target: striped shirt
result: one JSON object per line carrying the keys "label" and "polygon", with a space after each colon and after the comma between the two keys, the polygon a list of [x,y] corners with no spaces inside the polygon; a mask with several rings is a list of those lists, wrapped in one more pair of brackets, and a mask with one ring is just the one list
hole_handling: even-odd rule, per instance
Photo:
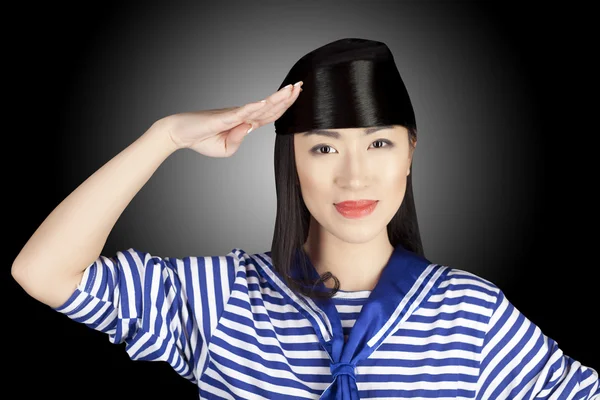
{"label": "striped shirt", "polygon": [[[107,334],[112,343],[123,343],[132,360],[165,361],[180,375],[196,384],[200,399],[318,399],[332,383],[331,358],[317,336],[328,334],[328,320],[318,329],[307,318],[303,303],[286,301],[290,289],[274,285],[264,276],[274,276],[270,252],[250,254],[237,247],[225,256],[162,258],[130,248],[111,258],[101,256],[87,268],[78,287],[66,302],[55,309],[76,321]],[[472,399],[600,399],[598,372],[564,354],[556,344],[512,305],[496,285],[467,271],[431,264],[444,273],[431,286],[430,296],[415,301],[397,325],[369,357],[356,364],[356,383],[360,399],[407,398]],[[340,292],[331,299],[341,319],[344,335],[349,335],[372,291]],[[422,277],[412,277],[415,286],[422,283]]]}

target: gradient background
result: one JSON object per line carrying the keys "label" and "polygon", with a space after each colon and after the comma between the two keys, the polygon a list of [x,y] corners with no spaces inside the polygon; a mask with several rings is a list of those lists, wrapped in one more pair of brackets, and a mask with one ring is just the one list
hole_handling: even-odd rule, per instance
{"label": "gradient background", "polygon": [[[88,3],[80,9],[55,6],[32,7],[19,13],[21,31],[12,32],[6,84],[12,89],[8,119],[18,127],[5,135],[13,159],[7,169],[9,248],[6,270],[45,217],[90,175],[139,137],[157,119],[178,112],[233,106],[259,100],[275,91],[293,64],[305,53],[342,37],[361,37],[385,42],[391,50],[413,101],[419,130],[413,169],[413,186],[425,252],[430,261],[470,271],[496,283],[512,303],[573,358],[600,371],[598,332],[591,327],[599,309],[595,232],[587,226],[597,215],[594,197],[587,192],[598,181],[590,154],[596,151],[577,138],[595,125],[577,126],[583,116],[571,92],[582,70],[577,66],[591,50],[572,38],[578,25],[571,10],[523,8],[499,2],[256,1],[219,3],[181,2],[130,4]],[[276,205],[273,164],[274,128],[272,123],[253,131],[233,157],[226,159],[207,158],[187,149],[176,153],[164,162],[126,209],[112,230],[102,254],[108,256],[131,247],[159,256],[224,255],[236,246],[252,253],[270,250]],[[5,361],[10,381],[24,397],[41,395],[71,398],[149,396],[170,392],[177,398],[197,398],[197,388],[180,377],[165,363],[131,362],[121,345],[111,345],[105,335],[75,323],[28,296],[7,273],[9,287],[5,294],[9,354]]]}

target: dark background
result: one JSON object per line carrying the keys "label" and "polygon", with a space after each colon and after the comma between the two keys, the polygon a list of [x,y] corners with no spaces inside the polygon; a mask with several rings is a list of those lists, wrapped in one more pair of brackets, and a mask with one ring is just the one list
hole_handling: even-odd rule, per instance
{"label": "dark background", "polygon": [[[102,43],[115,43],[124,32],[131,32],[147,50],[152,42],[178,29],[177,14],[189,23],[197,17],[199,29],[208,43],[216,37],[250,50],[240,55],[239,66],[259,75],[261,66],[272,59],[248,60],[252,46],[265,47],[288,40],[293,61],[306,49],[293,49],[304,25],[309,35],[311,20],[298,21],[294,34],[288,33],[255,41],[238,34],[247,29],[251,38],[267,24],[299,18],[300,2],[250,2],[194,5],[186,15],[183,5],[163,6],[148,3],[123,5],[87,2],[85,8],[31,5],[6,15],[18,22],[9,33],[5,54],[7,107],[5,117],[5,190],[8,245],[4,302],[8,314],[4,324],[9,388],[24,398],[46,395],[64,398],[117,397],[153,397],[169,392],[176,398],[198,398],[195,386],[178,377],[166,363],[132,362],[120,345],[110,345],[105,335],[73,322],[26,295],[7,273],[17,254],[48,214],[89,175],[133,140],[114,140],[110,128],[118,125],[121,117],[115,111],[104,120],[97,102],[77,103],[93,91],[116,94],[125,84],[117,82],[101,91],[101,82],[80,86],[91,60],[111,61],[110,47]],[[491,236],[497,240],[485,242],[457,241],[450,230],[440,230],[440,240],[434,234],[436,214],[423,211],[424,241],[436,261],[477,273],[497,283],[516,307],[560,345],[564,353],[587,366],[600,370],[597,320],[599,304],[596,252],[597,184],[596,150],[591,139],[597,134],[594,81],[586,69],[592,53],[585,10],[565,7],[546,8],[497,2],[444,2],[331,2],[307,3],[304,7],[334,14],[340,8],[359,17],[366,7],[373,13],[363,17],[374,26],[379,22],[373,15],[396,13],[401,20],[412,12],[415,36],[408,39],[444,46],[442,40],[449,40],[446,31],[432,29],[432,19],[461,30],[462,44],[450,43],[457,48],[472,48],[486,41],[497,47],[486,47],[477,62],[488,59],[495,70],[518,78],[509,85],[497,83],[514,102],[503,101],[497,110],[484,100],[485,112],[464,110],[465,115],[508,135],[507,150],[513,149],[523,157],[509,172],[495,202],[465,228],[486,226],[480,218],[498,222],[504,199],[511,199],[509,211],[524,213],[517,218],[502,213],[508,228]],[[124,221],[110,238],[103,254],[108,255],[135,245],[150,251],[157,247],[135,230],[129,230]],[[108,138],[115,144],[88,163],[85,152],[87,140],[102,142]],[[408,85],[421,121],[428,119],[427,104],[418,98],[419,83],[413,80]],[[457,66],[440,56],[428,72],[468,66],[469,60]],[[276,67],[279,76],[269,83],[274,90],[291,65],[284,63]],[[148,111],[145,121],[150,122],[162,113],[181,111],[175,107]],[[462,108],[464,99],[459,96],[433,106]],[[196,254],[224,254],[222,246],[193,249]],[[225,244],[225,248],[252,247],[234,239]],[[484,99],[489,94],[484,87],[468,92]],[[416,169],[436,160],[417,159]],[[90,133],[80,130],[90,115]],[[498,128],[499,114],[504,114],[508,122]],[[140,21],[156,20],[155,30]],[[237,34],[221,37],[235,25]],[[483,132],[484,140],[497,140],[490,134]],[[469,122],[464,119],[462,129],[469,132]],[[82,169],[77,169],[74,159],[81,160]],[[493,57],[499,53],[506,56],[505,61]],[[507,161],[518,160],[507,151]],[[236,103],[255,100],[251,95]],[[447,219],[449,225],[463,218]],[[455,88],[452,82],[440,90]],[[443,173],[441,162],[434,168]],[[258,95],[270,94],[269,87]],[[411,61],[399,60],[404,67]],[[170,62],[184,64],[185,59]]]}

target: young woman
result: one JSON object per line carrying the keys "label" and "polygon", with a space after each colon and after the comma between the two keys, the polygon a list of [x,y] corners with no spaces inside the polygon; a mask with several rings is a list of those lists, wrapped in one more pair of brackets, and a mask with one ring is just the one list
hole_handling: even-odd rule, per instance
{"label": "young woman", "polygon": [[[105,332],[113,343],[124,343],[131,359],[167,361],[181,376],[197,384],[201,399],[311,399],[425,398],[448,399],[600,399],[598,373],[564,354],[541,330],[518,311],[494,283],[462,270],[430,262],[423,253],[412,192],[412,161],[417,142],[416,122],[410,99],[386,44],[353,37],[332,42],[303,56],[288,73],[280,90],[263,100],[236,107],[178,114],[157,121],[141,137],[88,178],[51,213],[23,248],[13,264],[12,275],[31,296],[89,327]],[[166,158],[180,149],[190,149],[209,157],[233,156],[249,132],[271,122],[276,122],[275,167],[278,207],[271,251],[251,255],[236,247],[228,255],[178,258],[160,257],[131,248],[110,257],[100,255],[106,239],[123,210]]]}

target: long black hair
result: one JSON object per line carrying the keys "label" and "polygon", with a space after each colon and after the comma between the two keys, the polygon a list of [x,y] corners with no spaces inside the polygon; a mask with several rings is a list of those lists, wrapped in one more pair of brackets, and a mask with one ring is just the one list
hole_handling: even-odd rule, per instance
{"label": "long black hair", "polygon": [[[275,123],[276,139],[274,153],[274,164],[277,200],[277,210],[271,250],[271,257],[274,268],[289,287],[294,291],[314,299],[332,297],[339,289],[339,280],[328,272],[317,278],[303,247],[307,239],[311,215],[302,198],[295,161],[294,134],[314,129],[339,129],[391,125],[402,126],[407,128],[410,152],[416,147],[417,127],[413,108],[406,88],[397,68],[391,50],[382,42],[359,38],[344,38],[319,47],[300,58],[287,74],[280,87],[303,80],[303,92]],[[394,248],[398,245],[424,257],[412,189],[413,162],[411,162],[404,199],[387,227],[388,238]],[[335,282],[333,290],[322,290],[320,284],[332,278]]]}
{"label": "long black hair", "polygon": [[[339,280],[329,272],[325,273],[316,281],[309,279],[311,266],[307,263],[305,257],[295,258],[299,251],[304,254],[303,246],[307,239],[311,216],[302,197],[295,161],[293,135],[277,135],[275,142],[274,166],[277,201],[276,219],[271,247],[271,257],[273,266],[291,289],[311,298],[325,298],[333,296],[339,289]],[[405,195],[399,208],[387,226],[388,237],[392,246],[402,245],[406,249],[422,256],[424,255],[418,224],[412,186],[413,164],[412,162],[407,180]],[[335,284],[333,289],[329,291],[321,291],[315,290],[317,285],[330,279],[334,279]],[[410,149],[414,151],[417,136],[416,129],[408,128]],[[300,261],[297,267],[300,273],[297,279],[291,276],[292,266],[296,259]]]}

